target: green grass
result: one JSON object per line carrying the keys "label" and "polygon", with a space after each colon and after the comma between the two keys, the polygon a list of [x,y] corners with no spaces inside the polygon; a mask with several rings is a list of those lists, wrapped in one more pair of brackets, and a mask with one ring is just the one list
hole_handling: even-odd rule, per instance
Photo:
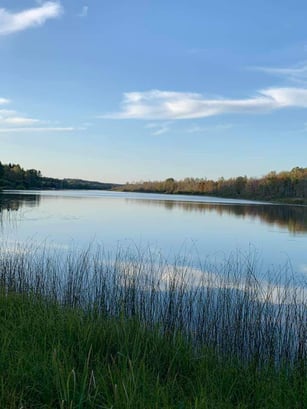
{"label": "green grass", "polygon": [[71,251],[65,255],[35,248],[30,244],[26,246],[0,247],[0,408],[9,409],[47,408],[156,409],[164,408],[185,409],[302,409],[307,406],[306,349],[307,330],[306,283],[297,284],[281,270],[268,282],[256,280],[255,262],[249,257],[230,258],[222,265],[199,269],[184,267],[184,263],[171,264],[140,251],[134,253],[120,249],[111,258],[101,250]]}
{"label": "green grass", "polygon": [[258,369],[252,364],[246,365],[234,360],[220,359],[213,351],[203,347],[196,352],[190,343],[178,334],[165,334],[157,327],[149,329],[137,319],[111,318],[101,316],[75,308],[62,306],[33,297],[13,293],[0,296],[0,408],[124,408],[139,409],[162,408],[247,409],[251,408],[302,409],[306,403],[307,384],[300,367],[277,369],[269,365]]}

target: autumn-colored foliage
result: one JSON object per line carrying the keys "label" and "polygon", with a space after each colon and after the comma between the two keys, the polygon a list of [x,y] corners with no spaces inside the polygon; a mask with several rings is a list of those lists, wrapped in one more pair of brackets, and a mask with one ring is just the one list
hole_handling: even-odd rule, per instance
{"label": "autumn-colored foliage", "polygon": [[164,181],[151,181],[132,183],[127,183],[121,190],[128,191],[150,192],[178,194],[192,194],[211,195],[225,197],[266,200],[281,200],[279,199],[292,200],[298,203],[304,203],[307,199],[307,168],[296,167],[289,171],[284,171],[277,173],[273,171],[260,178],[249,178],[246,176],[240,176],[235,178],[212,180],[204,178],[186,178],[182,180],[176,180],[169,178]]}

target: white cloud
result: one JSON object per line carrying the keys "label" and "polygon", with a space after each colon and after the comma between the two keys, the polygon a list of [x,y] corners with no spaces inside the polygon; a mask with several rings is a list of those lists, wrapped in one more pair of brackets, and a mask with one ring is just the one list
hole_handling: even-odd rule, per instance
{"label": "white cloud", "polygon": [[63,8],[60,3],[52,1],[48,1],[43,3],[39,6],[34,8],[28,9],[18,12],[11,12],[3,8],[0,9],[0,35],[7,35],[16,32],[43,25],[48,19],[55,18],[59,17],[63,12]]}
{"label": "white cloud", "polygon": [[198,133],[203,131],[203,127],[201,127],[197,125],[195,125],[191,126],[190,128],[188,128],[186,132],[189,133]]}
{"label": "white cloud", "polygon": [[10,101],[8,99],[4,98],[0,98],[0,105],[8,104]]}
{"label": "white cloud", "polygon": [[29,132],[70,132],[75,131],[82,130],[85,128],[67,127],[19,127],[15,128],[0,128],[0,133],[15,133],[22,132],[20,133]]}
{"label": "white cloud", "polygon": [[77,15],[82,18],[87,17],[88,13],[88,6],[83,6],[81,12]]}
{"label": "white cloud", "polygon": [[164,134],[170,131],[170,128],[171,122],[166,122],[162,123],[150,123],[145,126],[146,129],[151,129],[152,131],[152,135],[156,136]]}
{"label": "white cloud", "polygon": [[263,94],[274,101],[275,101],[275,108],[294,107],[307,108],[307,88],[297,88],[285,87],[283,88],[271,88],[264,91],[263,90]]}
{"label": "white cloud", "polygon": [[168,132],[169,132],[170,128],[168,127],[162,127],[158,129],[153,132],[152,131],[152,135],[156,136],[164,134]]}
{"label": "white cloud", "polygon": [[84,130],[88,127],[84,125],[80,127],[68,126],[61,126],[55,122],[45,121],[25,116],[12,109],[0,109],[0,133],[9,133],[44,132],[67,132],[80,131]]}
{"label": "white cloud", "polygon": [[168,120],[201,118],[228,113],[261,113],[283,108],[292,107],[307,108],[307,88],[300,88],[282,87],[280,88],[270,88],[261,90],[253,97],[239,99],[219,98],[207,98],[201,94],[157,90],[153,90],[142,92],[130,92],[124,94],[120,112],[116,112],[101,116],[101,118],[118,119]]}
{"label": "white cloud", "polygon": [[301,82],[305,83],[307,80],[307,63],[303,63],[290,68],[280,67],[252,67],[253,70],[264,72],[264,73],[283,78],[287,80],[297,82]]}
{"label": "white cloud", "polygon": [[203,127],[196,125],[191,126],[191,127],[186,130],[187,133],[196,133],[205,132],[220,131],[233,128],[233,125],[231,124],[219,124],[215,125]]}
{"label": "white cloud", "polygon": [[14,117],[10,118],[7,118],[2,121],[0,118],[0,123],[10,124],[15,125],[26,125],[33,124],[39,122],[39,120],[30,118],[20,117]]}
{"label": "white cloud", "polygon": [[5,125],[31,125],[39,122],[41,122],[37,119],[21,116],[15,111],[13,110],[8,110],[0,109],[0,125],[4,124]]}

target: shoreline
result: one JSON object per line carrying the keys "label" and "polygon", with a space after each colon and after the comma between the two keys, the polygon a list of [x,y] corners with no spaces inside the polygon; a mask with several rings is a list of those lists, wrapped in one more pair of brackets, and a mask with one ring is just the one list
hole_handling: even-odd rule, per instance
{"label": "shoreline", "polygon": [[[180,196],[187,196],[203,198],[206,197],[210,198],[214,198],[224,200],[235,200],[242,201],[242,203],[246,202],[246,204],[257,204],[280,205],[307,206],[307,199],[289,198],[262,198],[238,196],[224,196],[205,193],[205,194],[190,192],[169,192],[149,191],[145,191],[141,189],[137,190],[128,190],[115,188],[105,189],[76,188],[32,188],[30,189],[4,189],[0,190],[0,195],[1,193],[20,192],[18,193],[36,191],[40,192],[47,191],[53,192],[62,191],[90,191],[120,193],[130,193],[153,194],[169,196],[169,197],[177,195]],[[201,201],[198,203],[206,203]],[[196,203],[198,201],[192,201]]]}

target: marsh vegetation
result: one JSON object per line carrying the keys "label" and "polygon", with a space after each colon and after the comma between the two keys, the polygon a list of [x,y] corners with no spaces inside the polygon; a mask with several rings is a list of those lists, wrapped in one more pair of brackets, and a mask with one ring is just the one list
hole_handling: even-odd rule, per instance
{"label": "marsh vegetation", "polygon": [[1,349],[0,353],[1,377],[0,406],[8,408],[32,407],[89,408],[303,408],[306,403],[306,282],[298,283],[288,271],[275,272],[270,280],[259,280],[252,256],[234,255],[218,266],[203,266],[198,269],[183,264],[182,260],[172,264],[150,252],[119,248],[112,255],[99,247],[69,251],[65,256],[49,249],[15,244],[0,249],[1,321]]}

